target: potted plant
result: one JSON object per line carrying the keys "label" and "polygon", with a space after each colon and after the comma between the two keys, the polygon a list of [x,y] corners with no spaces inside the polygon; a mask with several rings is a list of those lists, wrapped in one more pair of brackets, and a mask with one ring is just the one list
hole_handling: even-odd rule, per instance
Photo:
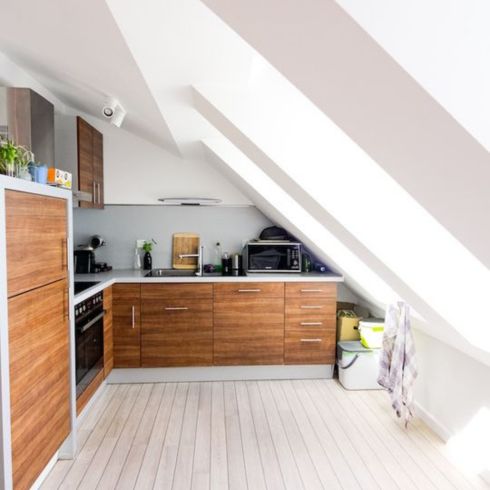
{"label": "potted plant", "polygon": [[152,258],[151,253],[153,246],[152,242],[148,241],[145,241],[142,248],[145,252],[143,260],[143,269],[146,270],[151,270],[152,268]]}
{"label": "potted plant", "polygon": [[29,171],[29,165],[34,163],[34,155],[31,151],[26,148],[22,146],[17,146],[17,177],[21,178],[25,180],[32,180],[32,177]]}
{"label": "potted plant", "polygon": [[0,138],[0,172],[9,176],[14,176],[15,172],[15,164],[18,157],[18,152],[17,148],[12,141],[8,139]]}

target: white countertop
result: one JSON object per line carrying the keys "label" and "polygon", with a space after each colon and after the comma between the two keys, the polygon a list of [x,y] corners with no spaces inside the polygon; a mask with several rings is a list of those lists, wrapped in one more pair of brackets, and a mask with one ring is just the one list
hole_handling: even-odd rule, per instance
{"label": "white countertop", "polygon": [[206,274],[202,276],[156,277],[144,277],[148,271],[138,270],[112,270],[114,271],[89,274],[75,274],[75,282],[94,282],[98,281],[98,284],[74,296],[75,305],[98,292],[110,286],[115,283],[203,283],[226,282],[343,282],[344,278],[340,275],[332,273],[256,273],[243,276],[226,276],[210,274]]}

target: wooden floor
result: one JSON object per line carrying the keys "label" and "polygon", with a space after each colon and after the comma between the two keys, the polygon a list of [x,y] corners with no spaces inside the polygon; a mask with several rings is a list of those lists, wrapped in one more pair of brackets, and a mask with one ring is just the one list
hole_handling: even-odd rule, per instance
{"label": "wooden floor", "polygon": [[83,420],[79,432],[80,451],[76,461],[58,461],[41,488],[120,489],[264,489],[424,489],[454,489],[489,488],[478,478],[465,477],[445,457],[443,443],[417,419],[407,432],[391,412],[387,395],[382,392],[347,392],[334,380],[309,380],[305,381],[271,381],[108,385]]}

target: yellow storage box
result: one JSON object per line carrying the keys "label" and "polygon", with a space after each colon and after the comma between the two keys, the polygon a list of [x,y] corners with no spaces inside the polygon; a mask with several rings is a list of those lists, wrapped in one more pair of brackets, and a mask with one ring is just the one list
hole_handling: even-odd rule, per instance
{"label": "yellow storage box", "polygon": [[360,336],[358,328],[360,319],[357,315],[353,310],[339,310],[337,313],[337,341],[352,341],[359,340]]}

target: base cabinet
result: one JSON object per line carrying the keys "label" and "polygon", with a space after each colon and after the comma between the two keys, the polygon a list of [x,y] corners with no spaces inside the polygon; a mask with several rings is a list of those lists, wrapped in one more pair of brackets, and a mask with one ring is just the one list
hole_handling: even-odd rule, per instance
{"label": "base cabinet", "polygon": [[160,285],[143,285],[141,306],[142,310],[141,335],[141,367],[192,366],[202,366],[213,365],[213,284],[162,284]]}
{"label": "base cabinet", "polygon": [[141,343],[140,337],[141,333],[141,284],[115,284],[113,287],[113,301],[112,310],[113,332],[113,347],[114,367],[141,367],[141,357],[140,355]]}
{"label": "base cabinet", "polygon": [[284,360],[284,283],[221,283],[215,284],[214,309],[214,365],[264,365],[283,364]]}
{"label": "base cabinet", "polygon": [[334,283],[230,282],[226,283],[118,284],[113,286],[111,316],[107,292],[104,357],[106,376],[112,367],[110,342],[113,341],[113,367],[160,367],[228,365],[334,364],[336,340],[336,287]]}
{"label": "base cabinet", "polygon": [[286,283],[285,292],[285,364],[335,364],[336,337],[336,285],[331,283]]}

